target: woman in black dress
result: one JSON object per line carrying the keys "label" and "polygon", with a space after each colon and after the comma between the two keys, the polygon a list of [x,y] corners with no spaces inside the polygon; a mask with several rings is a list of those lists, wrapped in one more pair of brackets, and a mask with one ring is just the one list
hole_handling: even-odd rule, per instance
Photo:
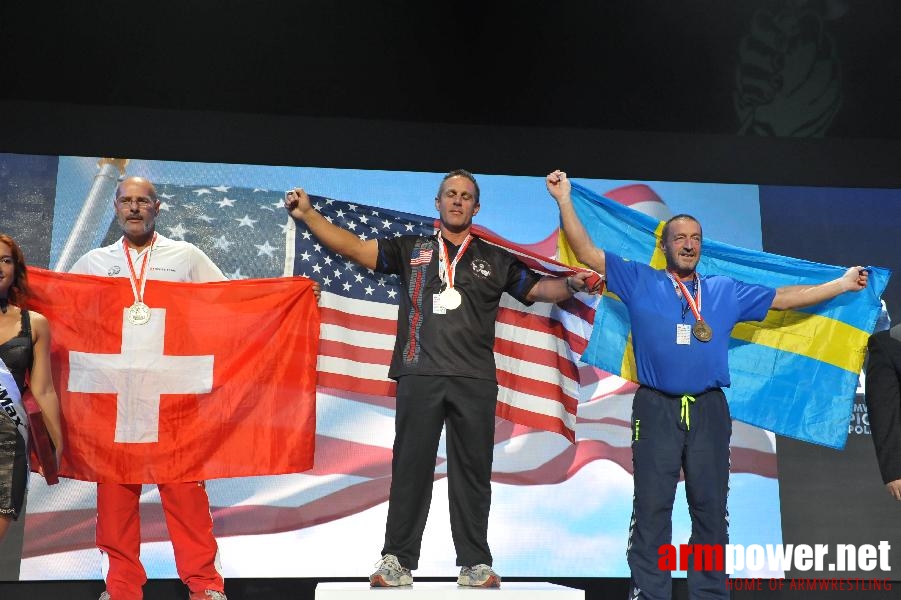
{"label": "woman in black dress", "polygon": [[28,296],[27,272],[23,253],[14,240],[6,235],[0,233],[0,541],[4,537],[11,522],[19,517],[26,492],[28,476],[27,451],[28,420],[21,398],[26,386],[26,379],[33,395],[41,409],[49,435],[55,446],[58,460],[62,449],[62,437],[59,404],[52,382],[50,366],[50,331],[48,322],[43,315],[23,308]]}

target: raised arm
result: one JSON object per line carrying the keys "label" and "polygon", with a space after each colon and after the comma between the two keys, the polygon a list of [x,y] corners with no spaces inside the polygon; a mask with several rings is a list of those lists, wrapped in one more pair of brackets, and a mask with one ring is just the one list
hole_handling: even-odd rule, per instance
{"label": "raised arm", "polygon": [[285,199],[285,207],[292,216],[304,222],[315,237],[331,250],[369,269],[376,268],[378,252],[378,242],[374,239],[364,241],[349,231],[331,223],[326,219],[313,207],[307,194],[302,188],[296,188],[287,193]]}
{"label": "raised arm", "polygon": [[50,361],[50,328],[47,319],[42,315],[32,311],[30,315],[34,341],[34,356],[29,378],[29,386],[38,405],[40,406],[48,433],[56,449],[57,463],[59,461],[64,445],[61,423],[60,411],[58,398],[52,381]]}
{"label": "raised arm", "polygon": [[776,310],[787,310],[815,305],[835,297],[847,291],[858,292],[866,288],[868,279],[868,272],[859,265],[848,269],[843,276],[826,283],[815,285],[799,285],[778,287],[771,307]]}
{"label": "raised arm", "polygon": [[594,245],[583,225],[576,214],[571,199],[571,184],[565,173],[559,170],[555,170],[546,176],[546,185],[550,194],[556,201],[559,208],[563,230],[576,257],[580,262],[604,276],[606,275],[605,266],[605,254],[603,250]]}

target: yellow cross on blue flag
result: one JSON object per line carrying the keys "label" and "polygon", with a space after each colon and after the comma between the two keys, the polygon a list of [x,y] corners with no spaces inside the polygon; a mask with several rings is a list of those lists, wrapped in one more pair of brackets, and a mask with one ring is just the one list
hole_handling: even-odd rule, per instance
{"label": "yellow cross on blue flag", "polygon": [[[887,268],[869,267],[868,287],[858,293],[846,293],[809,308],[785,311],[770,310],[763,322],[741,322],[732,330],[729,348],[731,387],[725,390],[733,418],[793,438],[839,449],[845,445],[854,398],[867,344],[881,310],[880,298],[892,273]],[[630,260],[663,268],[666,262],[658,243],[663,222],[619,204],[573,182],[572,201],[576,212],[596,246]],[[748,283],[773,287],[818,284],[840,277],[847,269],[743,248],[705,239],[702,257],[697,269],[702,276],[723,275]],[[581,360],[632,381],[637,381],[627,308],[615,295],[605,291],[598,306],[589,343]],[[558,248],[561,261],[573,264],[577,262],[561,230]]]}

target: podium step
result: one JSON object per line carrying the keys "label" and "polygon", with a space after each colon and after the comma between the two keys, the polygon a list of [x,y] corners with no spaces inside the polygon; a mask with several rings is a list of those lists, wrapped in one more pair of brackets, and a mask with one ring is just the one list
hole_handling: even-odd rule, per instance
{"label": "podium step", "polygon": [[[411,586],[395,588],[370,588],[368,582],[322,582],[317,584],[315,592],[315,600],[477,600],[471,594],[489,594],[492,600],[584,600],[584,591],[545,582],[503,582],[500,588],[488,589],[459,587],[454,580],[446,582],[416,582]],[[397,598],[389,597],[398,594]]]}

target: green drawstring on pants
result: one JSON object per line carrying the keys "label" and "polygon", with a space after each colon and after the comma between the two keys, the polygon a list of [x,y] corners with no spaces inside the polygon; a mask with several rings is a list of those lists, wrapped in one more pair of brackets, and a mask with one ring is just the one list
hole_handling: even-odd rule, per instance
{"label": "green drawstring on pants", "polygon": [[681,416],[680,420],[686,424],[686,429],[690,431],[690,404],[692,404],[696,401],[695,397],[686,394],[682,396],[681,401]]}

